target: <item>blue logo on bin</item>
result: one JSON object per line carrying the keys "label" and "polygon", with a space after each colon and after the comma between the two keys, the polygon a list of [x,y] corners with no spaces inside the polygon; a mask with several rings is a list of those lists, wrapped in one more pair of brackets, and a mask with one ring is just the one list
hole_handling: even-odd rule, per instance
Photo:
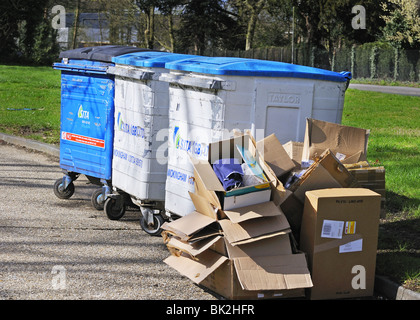
{"label": "blue logo on bin", "polygon": [[184,151],[189,152],[195,155],[203,157],[207,157],[208,153],[208,145],[204,143],[196,142],[198,141],[187,140],[182,138],[178,126],[174,127],[173,141],[176,149],[179,149]]}
{"label": "blue logo on bin", "polygon": [[140,126],[132,125],[123,121],[122,118],[121,112],[118,113],[117,121],[117,125],[119,130],[123,132],[139,138],[144,139],[145,137],[145,129]]}
{"label": "blue logo on bin", "polygon": [[89,111],[83,110],[83,106],[81,104],[78,110],[78,118],[85,119],[89,120]]}

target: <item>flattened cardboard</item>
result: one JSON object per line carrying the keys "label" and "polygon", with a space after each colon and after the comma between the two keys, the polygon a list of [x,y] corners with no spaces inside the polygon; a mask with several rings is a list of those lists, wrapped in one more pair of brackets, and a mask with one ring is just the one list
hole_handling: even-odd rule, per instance
{"label": "flattened cardboard", "polygon": [[197,259],[192,259],[185,255],[177,256],[172,255],[165,259],[164,262],[165,263],[176,270],[181,274],[185,276],[195,283],[199,284],[207,277],[225,262],[229,259],[211,250],[207,250],[199,255]]}
{"label": "flattened cardboard", "polygon": [[274,134],[273,134],[257,142],[256,146],[258,151],[262,158],[271,168],[274,172],[277,177],[279,178],[291,171],[295,166],[295,165],[285,150],[280,142]]}
{"label": "flattened cardboard", "polygon": [[286,290],[251,290],[253,291],[243,290],[239,282],[235,268],[232,260],[229,260],[225,263],[224,263],[200,283],[205,287],[217,293],[230,300],[238,300],[251,299],[255,300],[266,299],[292,298],[303,297],[305,296],[305,288],[292,289]]}
{"label": "flattened cardboard", "polygon": [[244,207],[241,207],[231,211],[227,210],[224,210],[225,215],[234,223],[240,223],[247,220],[265,217],[278,216],[283,214],[280,208],[279,208],[271,201],[252,205]]}
{"label": "flattened cardboard", "polygon": [[[373,294],[378,236],[380,201],[380,195],[370,190],[363,188],[340,188],[336,189],[330,189],[307,191],[306,196],[300,238],[300,249],[307,254],[309,268],[314,286],[310,289],[309,298],[314,299],[336,299],[369,296]],[[355,266],[363,266],[364,289],[352,285],[354,279],[357,275],[354,270]],[[337,224],[342,223],[343,227],[335,238],[329,238],[331,227],[330,220]],[[329,225],[327,232],[325,226],[326,220]],[[354,227],[346,229],[350,222]]]}
{"label": "flattened cardboard", "polygon": [[218,220],[222,213],[220,210],[213,205],[205,198],[197,194],[189,192],[190,197],[196,209],[196,211],[211,218],[215,220]]}
{"label": "flattened cardboard", "polygon": [[220,236],[215,236],[199,241],[192,243],[188,243],[180,240],[176,237],[171,237],[167,244],[168,247],[178,250],[181,252],[184,252],[194,257],[197,256],[205,251],[211,247],[218,241],[223,237],[219,235]]}
{"label": "flattened cardboard", "polygon": [[278,235],[285,234],[290,232],[290,227],[284,215],[279,215],[281,216],[268,217],[249,220],[239,223],[234,223],[227,219],[220,220],[219,222],[225,237],[229,242],[233,246],[252,242],[267,238],[273,237]]}
{"label": "flattened cardboard", "polygon": [[322,154],[326,149],[330,149],[337,158],[339,158],[342,163],[354,163],[366,160],[368,139],[371,130],[367,130],[333,123],[314,119],[307,119],[303,150],[302,153],[302,163],[314,160]]}
{"label": "flattened cardboard", "polygon": [[292,254],[292,250],[290,241],[289,234],[285,234],[277,236],[237,246],[232,246],[228,241],[224,241],[229,258],[250,257],[271,256]]}
{"label": "flattened cardboard", "polygon": [[174,234],[184,241],[192,241],[220,233],[217,226],[211,227],[211,225],[216,224],[217,221],[196,211],[191,213],[176,220],[170,222],[166,222],[162,225],[162,229]]}
{"label": "flattened cardboard", "polygon": [[241,285],[244,290],[279,290],[286,289],[307,288],[312,286],[312,282],[306,264],[305,254],[298,254],[273,256],[255,257],[241,257],[233,259],[238,278]]}

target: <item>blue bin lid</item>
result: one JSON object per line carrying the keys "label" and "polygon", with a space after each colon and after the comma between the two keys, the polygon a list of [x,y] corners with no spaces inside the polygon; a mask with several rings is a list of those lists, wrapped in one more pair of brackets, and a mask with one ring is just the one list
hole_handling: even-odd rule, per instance
{"label": "blue bin lid", "polygon": [[170,69],[215,75],[251,76],[260,77],[283,77],[300,78],[341,82],[346,82],[352,77],[350,72],[342,72],[340,73],[322,69],[274,61],[228,57],[198,57],[187,59],[170,62],[166,64],[166,68]]}
{"label": "blue bin lid", "polygon": [[70,59],[64,60],[65,58],[60,62],[53,63],[53,69],[60,70],[70,72],[82,73],[95,74],[106,74],[107,70],[109,66],[114,65],[108,62],[96,61],[80,59]]}
{"label": "blue bin lid", "polygon": [[112,58],[112,62],[118,64],[122,64],[135,66],[142,67],[151,67],[164,68],[166,63],[178,60],[190,58],[199,57],[197,56],[184,54],[178,54],[166,52],[160,52],[147,51],[143,52],[134,52]]}
{"label": "blue bin lid", "polygon": [[133,47],[134,46],[110,45],[103,46],[99,46],[85,47],[73,49],[61,52],[59,58],[77,59],[84,60],[91,60],[96,61],[111,62],[113,57],[134,52],[151,51],[150,49]]}

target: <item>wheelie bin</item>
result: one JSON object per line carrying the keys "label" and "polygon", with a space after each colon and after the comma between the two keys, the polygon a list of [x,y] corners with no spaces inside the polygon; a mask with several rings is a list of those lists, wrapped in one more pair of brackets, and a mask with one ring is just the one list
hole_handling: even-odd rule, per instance
{"label": "wheelie bin", "polygon": [[165,218],[165,212],[164,208],[167,165],[164,146],[168,132],[169,84],[159,80],[161,74],[169,72],[164,68],[167,62],[194,57],[191,55],[177,54],[165,52],[136,52],[115,57],[111,60],[116,66],[109,67],[107,72],[115,77],[115,121],[112,172],[112,194],[108,194],[104,209],[109,219],[118,220],[124,215],[127,205],[138,207],[141,211],[140,224],[143,230],[151,235],[159,235]]}
{"label": "wheelie bin", "polygon": [[91,202],[96,209],[102,210],[106,195],[110,193],[110,188],[112,184],[112,163],[114,128],[114,93],[115,89],[114,76],[107,73],[107,69],[113,65],[112,58],[119,55],[148,50],[129,46],[110,46],[86,47],[65,51],[60,54],[61,61],[53,64],[53,68],[61,71],[61,111],[60,166],[65,175],[54,183],[54,194],[61,199],[68,199],[73,195],[75,190],[74,182],[82,173],[92,183],[100,187],[92,193]]}
{"label": "wheelie bin", "polygon": [[257,141],[274,133],[282,144],[291,141],[303,141],[307,117],[337,123],[341,122],[345,92],[352,75],[348,72],[337,72],[273,61],[227,57],[197,57],[168,63],[165,68],[170,69],[170,73],[164,75],[170,86],[168,156],[165,209],[170,216],[184,216],[195,210],[188,192],[194,192],[194,173],[190,157],[207,160],[209,143],[231,138],[234,134],[233,130],[245,131],[249,129]]}

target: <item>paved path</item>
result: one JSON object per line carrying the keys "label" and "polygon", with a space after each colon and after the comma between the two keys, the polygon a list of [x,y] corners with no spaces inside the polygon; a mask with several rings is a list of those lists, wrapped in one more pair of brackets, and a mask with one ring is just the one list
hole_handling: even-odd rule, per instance
{"label": "paved path", "polygon": [[120,221],[110,221],[103,211],[98,211],[91,206],[90,201],[91,194],[98,187],[87,184],[87,178],[80,178],[75,183],[75,193],[70,200],[60,200],[54,195],[52,186],[55,180],[63,176],[56,159],[46,155],[11,146],[0,142],[0,193],[2,198],[0,202],[0,299],[27,300],[105,299],[110,300],[126,299],[171,300],[175,299],[188,300],[215,300],[216,298],[162,262],[170,254],[160,237],[149,236],[141,228],[139,222],[140,211],[128,211]]}
{"label": "paved path", "polygon": [[415,96],[419,96],[420,98],[420,88],[416,88],[397,86],[382,86],[378,85],[358,84],[354,84],[350,83],[349,88],[352,89],[356,89],[366,91],[373,91],[385,93],[397,94]]}

